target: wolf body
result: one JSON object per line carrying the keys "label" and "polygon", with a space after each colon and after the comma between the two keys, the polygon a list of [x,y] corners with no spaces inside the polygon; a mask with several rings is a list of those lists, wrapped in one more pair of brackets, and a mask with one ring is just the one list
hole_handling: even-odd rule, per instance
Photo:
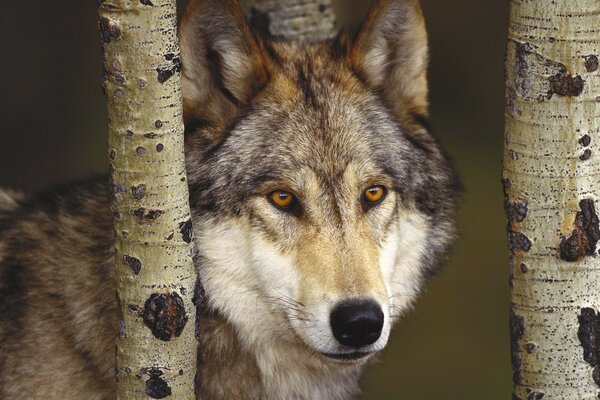
{"label": "wolf body", "polygon": [[[231,0],[192,0],[183,20],[181,31],[187,168],[196,244],[199,251],[197,265],[206,293],[201,316],[201,353],[198,366],[197,393],[204,399],[349,399],[359,394],[358,380],[366,364],[386,345],[393,323],[410,307],[426,280],[436,269],[452,241],[457,178],[427,127],[427,40],[421,11],[417,0],[378,0],[359,34],[352,38],[342,35],[332,41],[303,45],[257,37],[251,32],[237,3]],[[113,234],[106,179],[102,178],[35,196],[0,191],[0,399],[114,399],[114,356],[116,315]]]}

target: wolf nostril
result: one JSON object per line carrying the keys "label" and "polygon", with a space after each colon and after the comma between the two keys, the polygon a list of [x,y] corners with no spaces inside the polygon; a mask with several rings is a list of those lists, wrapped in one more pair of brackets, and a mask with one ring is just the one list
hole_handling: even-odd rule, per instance
{"label": "wolf nostril", "polygon": [[332,312],[330,318],[330,322],[334,336],[340,344],[347,346],[358,347],[372,344],[376,342],[380,337],[384,322],[384,315],[381,308],[375,301],[369,300],[363,301],[346,301],[336,306]]}

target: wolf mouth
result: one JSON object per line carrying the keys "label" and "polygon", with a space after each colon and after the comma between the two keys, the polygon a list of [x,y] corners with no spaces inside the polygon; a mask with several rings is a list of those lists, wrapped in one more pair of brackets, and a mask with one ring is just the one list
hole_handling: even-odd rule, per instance
{"label": "wolf mouth", "polygon": [[335,354],[329,353],[322,353],[325,357],[339,362],[355,362],[366,358],[373,354],[372,352],[355,352],[353,353],[339,353]]}

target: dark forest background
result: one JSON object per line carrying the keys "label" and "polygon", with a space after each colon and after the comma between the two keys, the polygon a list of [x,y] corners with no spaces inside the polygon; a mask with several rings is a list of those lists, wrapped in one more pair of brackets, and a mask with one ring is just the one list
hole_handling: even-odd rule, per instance
{"label": "dark forest background", "polygon": [[[471,399],[504,400],[510,396],[511,379],[507,320],[509,301],[508,277],[500,179],[503,129],[503,64],[508,2],[488,0],[422,0],[430,32],[431,58],[430,76],[433,123],[438,136],[456,162],[466,188],[459,224],[460,238],[450,261],[441,275],[433,280],[415,310],[398,325],[380,364],[370,369],[364,380],[365,399],[460,400]],[[100,88],[101,52],[96,25],[96,2],[91,0],[4,1],[0,27],[3,60],[0,64],[1,109],[0,186],[37,190],[106,170],[106,110]],[[338,0],[338,7],[353,3],[351,9],[363,9],[368,1]]]}

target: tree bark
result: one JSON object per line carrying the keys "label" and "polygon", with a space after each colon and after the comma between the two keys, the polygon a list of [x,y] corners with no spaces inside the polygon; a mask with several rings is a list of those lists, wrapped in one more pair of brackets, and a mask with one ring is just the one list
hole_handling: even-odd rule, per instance
{"label": "tree bark", "polygon": [[306,42],[318,41],[334,37],[336,33],[335,18],[331,0],[241,0],[241,4],[251,21],[253,27],[258,28],[261,33],[290,40]]}
{"label": "tree bark", "polygon": [[504,163],[505,208],[507,212],[512,291],[510,323],[515,390],[513,399],[577,400],[598,398],[600,390],[600,261],[597,254],[600,235],[598,216],[600,188],[600,76],[598,72],[600,48],[600,6],[597,0],[512,0],[511,7],[506,69],[507,94]]}
{"label": "tree bark", "polygon": [[114,219],[119,312],[116,357],[117,399],[142,399],[155,398],[194,399],[194,378],[196,369],[195,308],[192,302],[196,277],[192,256],[192,232],[184,158],[182,108],[179,49],[177,37],[175,0],[104,0],[99,3],[99,24],[103,43],[105,76],[104,85],[109,115],[109,153],[111,168],[111,203]]}

